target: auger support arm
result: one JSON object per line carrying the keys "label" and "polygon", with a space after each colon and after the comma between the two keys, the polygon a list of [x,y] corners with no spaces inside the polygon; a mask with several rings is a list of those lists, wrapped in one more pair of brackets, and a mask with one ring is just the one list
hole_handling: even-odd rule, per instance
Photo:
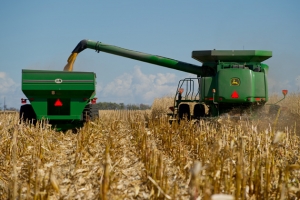
{"label": "auger support arm", "polygon": [[[165,67],[177,70],[194,74],[201,76],[203,70],[201,66],[199,66],[183,62],[168,58],[160,56],[148,54],[136,51],[126,49],[119,47],[106,44],[103,43],[90,40],[83,40],[78,43],[78,44],[73,50],[71,55],[68,60],[68,63],[74,63],[75,60],[77,55],[78,54],[82,51],[87,48],[96,50],[98,52],[104,52],[132,59]],[[66,70],[67,65],[64,70],[67,71],[72,71],[72,69],[70,70]]]}

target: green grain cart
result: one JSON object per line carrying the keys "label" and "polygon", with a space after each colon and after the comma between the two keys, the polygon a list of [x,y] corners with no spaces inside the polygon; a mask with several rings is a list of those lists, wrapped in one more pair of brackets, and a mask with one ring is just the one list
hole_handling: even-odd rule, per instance
{"label": "green grain cart", "polygon": [[[35,70],[22,70],[22,90],[28,99],[22,99],[23,104],[20,109],[20,116],[24,121],[28,120],[35,124],[37,120],[45,120],[56,128],[56,130],[63,130],[79,128],[83,126],[84,122],[88,121],[91,117],[95,117],[97,113],[93,106],[96,101],[95,95],[96,75],[92,72],[75,72],[57,71]],[[28,100],[32,104],[25,104]]]}
{"label": "green grain cart", "polygon": [[75,48],[68,60],[68,64],[63,71],[49,71],[23,70],[22,77],[22,89],[27,98],[31,103],[32,109],[30,105],[23,105],[20,112],[28,119],[48,119],[52,124],[61,129],[67,129],[81,127],[86,120],[85,111],[90,109],[90,102],[94,102],[95,90],[95,74],[88,72],[73,72],[73,64],[78,54],[82,51],[87,48],[133,59],[189,73],[197,75],[195,78],[188,78],[180,80],[174,98],[174,105],[170,107],[172,111],[170,120],[179,120],[185,117],[189,119],[198,119],[208,117],[215,117],[232,112],[242,115],[246,111],[256,110],[265,105],[268,100],[268,90],[267,75],[269,67],[261,62],[273,56],[271,51],[251,50],[219,50],[197,51],[192,51],[192,57],[202,63],[202,66],[195,65],[160,56],[142,53],[90,40],[82,40]]}

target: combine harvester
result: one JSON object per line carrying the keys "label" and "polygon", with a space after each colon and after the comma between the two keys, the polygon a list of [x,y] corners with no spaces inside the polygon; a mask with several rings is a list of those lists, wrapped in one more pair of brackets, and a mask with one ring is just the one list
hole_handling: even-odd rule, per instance
{"label": "combine harvester", "polygon": [[[271,51],[251,50],[219,50],[197,51],[192,51],[192,57],[202,63],[202,66],[195,65],[160,56],[143,53],[122,48],[90,40],[82,40],[73,50],[63,71],[22,70],[22,89],[27,98],[22,100],[22,104],[29,100],[32,104],[22,105],[20,115],[26,120],[31,120],[35,119],[39,120],[46,119],[59,130],[73,129],[81,127],[87,119],[94,116],[96,112],[91,103],[95,103],[95,74],[91,72],[73,72],[73,66],[78,54],[87,48],[133,59],[197,75],[195,78],[187,78],[179,81],[178,87],[175,93],[174,104],[171,108],[170,121],[176,120],[177,121],[185,117],[189,119],[197,119],[211,117],[217,117],[228,113],[240,116],[246,113],[252,112],[263,107],[268,100],[268,90],[267,75],[269,67],[262,62],[273,56]],[[283,90],[284,98],[288,90]],[[192,103],[194,108],[189,108]]]}

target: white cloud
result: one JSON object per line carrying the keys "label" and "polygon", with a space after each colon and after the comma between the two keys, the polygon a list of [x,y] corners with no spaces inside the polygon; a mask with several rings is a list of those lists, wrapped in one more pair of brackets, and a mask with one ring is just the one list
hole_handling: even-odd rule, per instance
{"label": "white cloud", "polygon": [[130,92],[131,94],[132,80],[132,75],[126,73],[114,79],[114,81],[109,83],[104,87],[103,92],[104,96],[109,96],[113,95],[114,96],[121,97],[129,94]]}
{"label": "white cloud", "polygon": [[18,85],[4,72],[0,72],[0,93],[1,95],[10,93],[15,91]]}
{"label": "white cloud", "polygon": [[3,109],[4,101],[5,98],[5,104],[7,107],[8,108],[13,107],[18,109],[21,104],[20,98],[25,97],[22,93],[20,85],[18,84],[4,72],[0,72],[0,108]]}
{"label": "white cloud", "polygon": [[102,87],[102,94],[97,93],[101,100],[101,96],[106,98],[109,97],[113,100],[118,102],[133,103],[145,103],[150,104],[153,102],[154,98],[161,97],[174,93],[176,89],[177,85],[176,75],[171,73],[161,74],[163,73],[151,74],[145,74],[141,71],[140,67],[136,66],[131,74],[126,73],[116,78],[111,82]]}
{"label": "white cloud", "polygon": [[170,83],[175,83],[176,75],[174,74],[169,73],[165,74],[158,73],[157,76],[156,82],[158,85],[162,85]]}

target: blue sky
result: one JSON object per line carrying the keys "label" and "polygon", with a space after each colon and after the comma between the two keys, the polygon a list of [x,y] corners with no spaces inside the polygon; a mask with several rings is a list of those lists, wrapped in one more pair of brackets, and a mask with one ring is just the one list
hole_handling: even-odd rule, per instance
{"label": "blue sky", "polygon": [[[82,1],[72,0],[29,1],[2,1],[0,9],[0,22],[1,26],[0,37],[0,107],[2,107],[4,96],[8,107],[20,107],[20,98],[25,97],[21,90],[21,69],[40,69],[63,70],[69,55],[78,42],[83,39],[89,39],[147,53],[159,55],[194,64],[201,65],[198,61],[191,58],[191,51],[196,50],[209,50],[213,49],[226,50],[256,49],[273,51],[273,57],[265,62],[270,66],[269,75],[269,89],[271,93],[287,89],[292,92],[299,92],[300,84],[300,67],[298,61],[300,53],[300,1],[294,0],[287,1],[275,0],[257,1],[219,0],[155,1],[139,1],[135,0],[125,1]],[[154,98],[174,94],[179,79],[192,76],[186,73],[129,59],[87,49],[78,55],[74,68],[75,71],[91,71],[97,73],[97,89],[99,101],[108,101],[120,103],[144,103],[151,104]]]}

